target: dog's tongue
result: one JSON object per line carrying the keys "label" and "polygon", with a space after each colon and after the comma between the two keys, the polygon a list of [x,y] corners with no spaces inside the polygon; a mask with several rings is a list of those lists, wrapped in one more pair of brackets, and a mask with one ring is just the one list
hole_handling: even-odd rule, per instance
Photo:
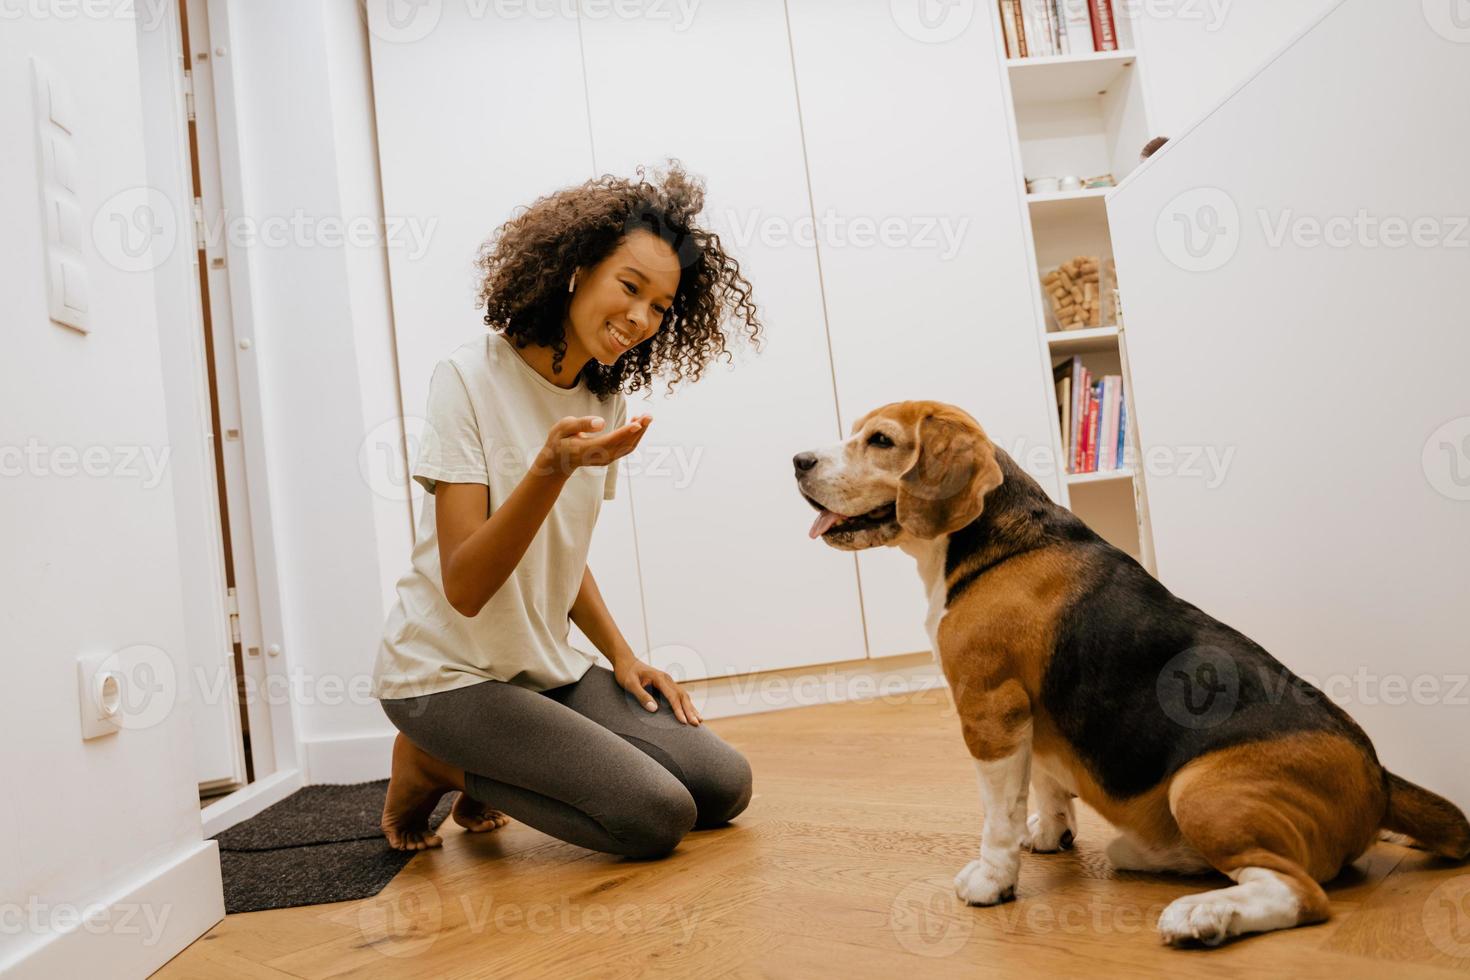
{"label": "dog's tongue", "polygon": [[840,516],[826,509],[820,511],[811,528],[809,534],[809,539],[815,539],[826,533],[830,528],[840,520]]}

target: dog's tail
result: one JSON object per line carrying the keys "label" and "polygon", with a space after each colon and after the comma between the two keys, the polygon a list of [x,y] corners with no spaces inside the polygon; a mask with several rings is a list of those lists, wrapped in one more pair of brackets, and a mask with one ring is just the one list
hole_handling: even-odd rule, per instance
{"label": "dog's tail", "polygon": [[1465,860],[1470,854],[1470,824],[1460,809],[1447,800],[1391,773],[1386,773],[1388,790],[1387,810],[1382,827],[1389,832],[1404,835],[1419,847],[1457,861]]}

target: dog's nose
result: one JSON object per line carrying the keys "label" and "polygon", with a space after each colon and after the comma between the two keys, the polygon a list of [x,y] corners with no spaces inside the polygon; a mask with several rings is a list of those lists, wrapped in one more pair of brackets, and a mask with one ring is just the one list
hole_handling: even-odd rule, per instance
{"label": "dog's nose", "polygon": [[800,452],[793,457],[793,461],[795,468],[798,472],[804,472],[809,470],[817,464],[817,457],[814,452]]}

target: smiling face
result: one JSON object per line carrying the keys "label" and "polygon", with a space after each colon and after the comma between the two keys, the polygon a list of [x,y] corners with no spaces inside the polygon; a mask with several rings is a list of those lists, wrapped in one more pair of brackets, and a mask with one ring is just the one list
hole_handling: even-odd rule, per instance
{"label": "smiling face", "polygon": [[1002,482],[993,447],[978,424],[960,409],[934,402],[905,402],[886,405],[867,414],[854,424],[851,437],[837,445],[797,454],[793,461],[800,493],[819,512],[809,535],[842,550],[857,550],[893,544],[905,533],[931,539],[969,524],[982,512],[984,495]]}
{"label": "smiling face", "polygon": [[609,366],[628,350],[654,336],[664,321],[680,283],[680,263],[674,250],[658,236],[646,231],[635,231],[626,236],[610,254],[592,268],[579,270],[568,313],[569,323],[566,329],[569,357],[578,352]]}

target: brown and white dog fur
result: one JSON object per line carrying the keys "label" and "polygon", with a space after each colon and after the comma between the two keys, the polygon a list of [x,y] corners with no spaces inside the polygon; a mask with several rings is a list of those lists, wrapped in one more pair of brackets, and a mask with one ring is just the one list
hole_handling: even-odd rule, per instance
{"label": "brown and white dog fur", "polygon": [[[1454,860],[1470,853],[1470,824],[1453,804],[1382,769],[1368,737],[1343,711],[1245,637],[1174,596],[1135,562],[1052,501],[961,409],[930,401],[885,405],[857,421],[847,441],[794,458],[800,491],[819,512],[811,534],[844,551],[895,545],[915,558],[930,604],[926,627],[950,687],[978,778],[984,813],[980,853],[955,876],[956,894],[971,905],[992,905],[1014,897],[1022,848],[1042,853],[1070,847],[1075,830],[1072,798],[1079,797],[1121,831],[1105,852],[1116,868],[1133,870],[1225,873],[1235,885],[1180,898],[1167,907],[1157,923],[1164,942],[1216,944],[1237,935],[1323,921],[1329,912],[1322,887],[1386,829]],[[1203,665],[1224,709],[1193,718],[1191,672]]]}

